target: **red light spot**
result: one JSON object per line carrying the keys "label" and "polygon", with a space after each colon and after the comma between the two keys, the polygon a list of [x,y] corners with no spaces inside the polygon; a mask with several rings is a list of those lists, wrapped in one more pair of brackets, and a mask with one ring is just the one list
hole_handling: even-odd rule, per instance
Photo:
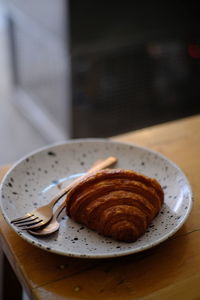
{"label": "red light spot", "polygon": [[188,52],[191,57],[195,59],[196,59],[200,58],[200,46],[195,44],[192,44],[188,46]]}

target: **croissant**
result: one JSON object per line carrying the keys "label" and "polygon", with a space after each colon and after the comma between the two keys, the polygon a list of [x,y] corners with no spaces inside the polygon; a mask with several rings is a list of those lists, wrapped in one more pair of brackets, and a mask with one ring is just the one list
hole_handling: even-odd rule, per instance
{"label": "croissant", "polygon": [[133,171],[124,169],[105,169],[88,175],[73,188],[69,192],[66,198],[66,207],[67,215],[77,222],[82,224],[104,236],[107,236],[119,241],[130,242],[136,241],[138,237],[145,233],[146,229],[154,218],[159,212],[164,200],[164,193],[158,181]]}

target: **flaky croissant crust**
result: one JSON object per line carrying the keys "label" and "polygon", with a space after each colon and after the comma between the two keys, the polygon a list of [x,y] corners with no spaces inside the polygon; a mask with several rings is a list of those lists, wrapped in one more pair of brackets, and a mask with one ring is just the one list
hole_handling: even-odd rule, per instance
{"label": "flaky croissant crust", "polygon": [[66,198],[67,215],[77,222],[85,225],[89,228],[94,230],[103,235],[111,237],[117,240],[128,242],[132,242],[145,232],[150,223],[160,210],[164,200],[164,194],[162,188],[156,179],[150,178],[131,170],[119,169],[104,169],[90,174],[82,180],[73,188],[69,192]]}

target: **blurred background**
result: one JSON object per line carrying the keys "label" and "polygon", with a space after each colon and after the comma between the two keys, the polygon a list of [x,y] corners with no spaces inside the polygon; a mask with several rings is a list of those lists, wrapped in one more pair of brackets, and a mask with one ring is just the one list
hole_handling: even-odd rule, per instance
{"label": "blurred background", "polygon": [[39,147],[70,138],[106,137],[199,113],[200,105],[200,23],[197,9],[191,1],[160,2],[156,1],[127,1],[123,2],[106,1],[28,0],[0,0],[0,146],[0,164],[11,163]]}

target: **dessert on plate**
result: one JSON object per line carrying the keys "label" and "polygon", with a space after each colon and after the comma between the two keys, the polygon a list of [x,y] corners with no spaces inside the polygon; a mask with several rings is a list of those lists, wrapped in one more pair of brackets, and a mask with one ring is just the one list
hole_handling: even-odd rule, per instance
{"label": "dessert on plate", "polygon": [[116,240],[127,242],[132,242],[136,241],[138,237],[145,233],[149,225],[159,212],[162,206],[164,199],[164,194],[161,186],[157,180],[127,169],[105,169],[87,175],[73,188],[68,192],[66,199],[66,207],[67,215],[77,222],[82,224],[104,236],[110,237]]}

